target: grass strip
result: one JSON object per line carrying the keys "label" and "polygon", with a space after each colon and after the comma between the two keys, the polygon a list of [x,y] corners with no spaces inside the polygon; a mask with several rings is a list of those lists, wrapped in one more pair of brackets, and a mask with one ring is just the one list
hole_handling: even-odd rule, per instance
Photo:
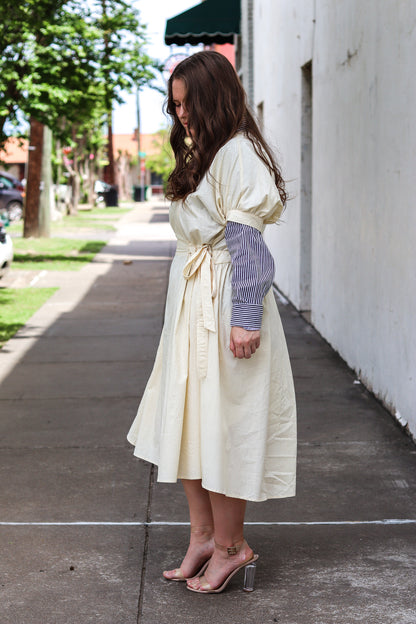
{"label": "grass strip", "polygon": [[61,220],[53,223],[51,228],[52,234],[61,232],[65,230],[69,230],[71,231],[75,230],[90,229],[108,231],[115,231],[116,229],[113,219],[106,219],[99,217],[80,215],[79,215],[65,217]]}
{"label": "grass strip", "polygon": [[0,288],[0,348],[22,327],[24,326],[29,319],[59,288],[26,288],[18,289]]}
{"label": "grass strip", "polygon": [[86,264],[90,262],[106,243],[103,241],[88,241],[76,239],[55,238],[23,239],[18,238],[13,239],[14,249],[13,269],[38,270],[57,270],[62,271],[73,270],[77,270]]}
{"label": "grass strip", "polygon": [[[110,208],[92,208],[88,209],[82,208],[74,215],[66,215],[60,220],[51,223],[51,234],[62,232],[64,230],[94,229],[95,230],[112,231],[116,230],[115,224],[123,214],[130,212],[131,208]],[[23,220],[17,223],[13,223],[8,226],[9,233],[14,234],[22,234],[23,228]]]}
{"label": "grass strip", "polygon": [[112,231],[116,230],[115,224],[122,215],[130,211],[128,208],[91,208],[89,209],[81,209],[74,215],[65,216],[60,220],[52,223],[52,232],[58,232],[64,229],[77,229],[82,228]]}
{"label": "grass strip", "polygon": [[107,208],[96,208],[87,210],[83,210],[87,215],[92,214],[93,216],[104,217],[111,217],[112,219],[116,216],[121,216],[131,211],[131,208],[125,208],[109,207]]}

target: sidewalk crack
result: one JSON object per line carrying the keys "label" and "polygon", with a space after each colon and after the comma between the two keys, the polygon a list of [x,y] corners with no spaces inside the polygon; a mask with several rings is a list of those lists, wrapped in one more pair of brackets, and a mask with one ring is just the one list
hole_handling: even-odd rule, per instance
{"label": "sidewalk crack", "polygon": [[154,476],[155,468],[152,464],[149,475],[148,493],[148,497],[146,511],[146,523],[144,527],[144,540],[142,562],[142,566],[139,593],[137,617],[137,624],[140,624],[142,620],[142,616],[144,593],[146,574],[147,559],[149,542],[149,535],[150,531],[149,526],[152,520],[151,510],[152,504],[154,481]]}

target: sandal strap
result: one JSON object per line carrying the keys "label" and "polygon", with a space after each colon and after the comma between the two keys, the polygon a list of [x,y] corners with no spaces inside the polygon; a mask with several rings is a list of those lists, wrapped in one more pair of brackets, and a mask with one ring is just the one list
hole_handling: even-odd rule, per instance
{"label": "sandal strap", "polygon": [[240,550],[245,542],[244,538],[242,541],[234,543],[232,546],[224,546],[214,541],[215,545],[216,548],[224,552],[228,552],[226,553],[230,556],[236,555]]}

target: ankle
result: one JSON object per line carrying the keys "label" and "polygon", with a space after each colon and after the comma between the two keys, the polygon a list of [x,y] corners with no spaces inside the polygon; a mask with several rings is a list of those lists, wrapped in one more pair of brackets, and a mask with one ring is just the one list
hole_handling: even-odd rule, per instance
{"label": "ankle", "polygon": [[190,537],[190,546],[197,546],[201,547],[205,544],[207,546],[213,542],[213,538],[214,532],[213,527],[205,526],[207,527],[195,527],[191,528]]}
{"label": "ankle", "polygon": [[191,536],[200,537],[206,537],[210,538],[213,536],[214,532],[214,527],[210,525],[201,525],[199,526],[191,526],[190,532]]}

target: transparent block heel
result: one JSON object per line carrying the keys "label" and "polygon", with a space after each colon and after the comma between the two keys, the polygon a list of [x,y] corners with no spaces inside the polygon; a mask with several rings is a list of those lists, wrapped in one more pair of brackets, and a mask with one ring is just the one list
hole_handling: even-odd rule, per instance
{"label": "transparent block heel", "polygon": [[254,562],[245,566],[245,570],[243,590],[247,592],[251,592],[254,591],[254,585],[256,569],[256,565]]}

